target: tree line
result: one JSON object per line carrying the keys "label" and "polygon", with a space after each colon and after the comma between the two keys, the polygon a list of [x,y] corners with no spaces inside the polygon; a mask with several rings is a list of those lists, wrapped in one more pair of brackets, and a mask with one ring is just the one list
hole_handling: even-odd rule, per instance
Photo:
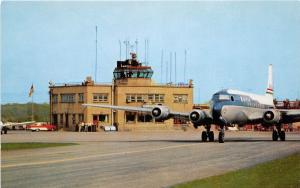
{"label": "tree line", "polygon": [[[1,121],[4,122],[18,122],[31,121],[32,119],[32,103],[21,104],[17,103],[8,103],[10,104],[5,104],[1,105]],[[33,107],[34,121],[41,122],[49,122],[49,117],[50,109],[49,104],[45,103],[40,104],[36,103],[33,103]]]}

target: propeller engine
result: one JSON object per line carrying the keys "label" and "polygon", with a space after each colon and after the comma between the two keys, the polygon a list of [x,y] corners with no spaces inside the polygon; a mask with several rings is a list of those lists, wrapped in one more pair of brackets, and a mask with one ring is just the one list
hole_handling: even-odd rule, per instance
{"label": "propeller engine", "polygon": [[279,123],[279,122],[281,119],[281,115],[279,111],[275,110],[269,110],[265,112],[264,111],[263,118],[264,122],[268,123],[269,124],[275,123]]}
{"label": "propeller engine", "polygon": [[152,116],[157,120],[165,120],[169,118],[170,111],[168,107],[162,106],[157,106],[156,108],[155,106],[151,112]]}
{"label": "propeller engine", "polygon": [[201,110],[194,110],[190,113],[189,118],[193,124],[198,124],[202,122],[206,117],[206,114]]}

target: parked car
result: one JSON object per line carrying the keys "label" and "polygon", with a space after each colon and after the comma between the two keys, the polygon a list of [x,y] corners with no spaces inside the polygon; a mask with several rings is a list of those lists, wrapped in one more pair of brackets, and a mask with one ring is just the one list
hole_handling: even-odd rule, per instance
{"label": "parked car", "polygon": [[56,130],[56,126],[51,124],[43,123],[38,123],[30,125],[27,126],[27,130],[36,131],[52,131]]}

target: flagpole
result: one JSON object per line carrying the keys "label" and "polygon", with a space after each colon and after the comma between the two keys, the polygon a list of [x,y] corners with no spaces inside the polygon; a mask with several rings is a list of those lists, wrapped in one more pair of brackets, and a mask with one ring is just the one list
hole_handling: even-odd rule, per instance
{"label": "flagpole", "polygon": [[34,121],[34,112],[33,99],[33,93],[31,97],[32,97],[32,121]]}

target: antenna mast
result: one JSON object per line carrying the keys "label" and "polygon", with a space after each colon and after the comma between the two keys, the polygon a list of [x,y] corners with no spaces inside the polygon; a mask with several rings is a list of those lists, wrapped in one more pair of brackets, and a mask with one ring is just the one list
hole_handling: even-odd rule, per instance
{"label": "antenna mast", "polygon": [[121,41],[119,39],[119,51],[120,49],[119,54],[119,59],[121,62],[122,56],[122,52]]}
{"label": "antenna mast", "polygon": [[136,52],[135,52],[137,56],[138,54],[138,41],[137,38],[135,42],[136,46]]}
{"label": "antenna mast", "polygon": [[163,81],[163,57],[164,53],[162,49],[161,56],[161,84]]}
{"label": "antenna mast", "polygon": [[147,54],[147,50],[146,39],[145,40],[145,49],[144,60],[145,66],[146,64],[147,56],[146,58]]}
{"label": "antenna mast", "polygon": [[185,48],[184,55],[185,55],[184,58],[185,56],[184,63],[184,83],[186,80],[186,66],[187,60],[186,62],[187,58],[186,60],[187,52],[187,51]]}
{"label": "antenna mast", "polygon": [[149,65],[149,40],[147,38],[147,65]]}
{"label": "antenna mast", "polygon": [[96,41],[95,39],[96,48],[95,61],[95,82],[97,82],[97,24],[95,30],[96,28],[95,32],[96,30]]}
{"label": "antenna mast", "polygon": [[176,53],[175,51],[174,57],[175,71],[175,85],[177,81],[177,73],[176,70],[177,72],[176,67],[177,69],[176,65],[177,67],[176,62]]}
{"label": "antenna mast", "polygon": [[172,52],[170,52],[170,82],[172,82]]}

